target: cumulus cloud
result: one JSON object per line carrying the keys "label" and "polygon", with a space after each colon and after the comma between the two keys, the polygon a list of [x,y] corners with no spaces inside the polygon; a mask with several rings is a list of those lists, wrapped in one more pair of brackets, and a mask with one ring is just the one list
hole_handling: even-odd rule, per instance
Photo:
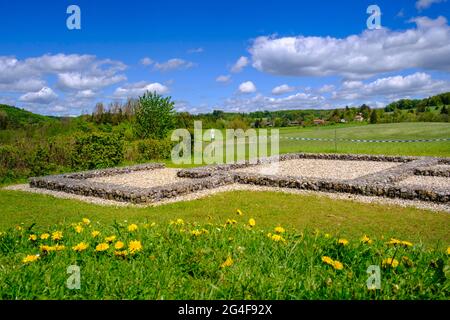
{"label": "cumulus cloud", "polygon": [[418,10],[422,10],[427,8],[431,6],[432,4],[444,2],[447,0],[418,0],[415,5]]}
{"label": "cumulus cloud", "polygon": [[216,78],[216,82],[226,83],[230,82],[231,78],[231,76],[229,75],[221,75]]}
{"label": "cumulus cloud", "polygon": [[47,87],[43,87],[42,89],[36,92],[29,92],[23,95],[19,98],[20,101],[33,103],[44,104],[48,104],[53,101],[57,99],[58,96],[57,96],[51,88]]}
{"label": "cumulus cloud", "polygon": [[324,85],[320,88],[319,88],[318,92],[323,93],[331,92],[332,91],[336,88],[335,87],[334,85],[326,85],[328,84]]}
{"label": "cumulus cloud", "polygon": [[249,81],[247,81],[240,84],[238,89],[240,93],[247,94],[256,92],[256,87],[253,82]]}
{"label": "cumulus cloud", "polygon": [[188,69],[196,65],[192,62],[177,58],[172,58],[174,59],[169,59],[168,61],[160,63],[159,62],[155,63],[154,68],[157,70],[165,72],[166,71],[170,71],[178,69]]}
{"label": "cumulus cloud", "polygon": [[290,86],[286,84],[284,84],[273,88],[272,90],[272,94],[275,95],[280,95],[291,92],[295,90],[295,88]]}
{"label": "cumulus cloud", "polygon": [[141,59],[140,62],[142,65],[147,66],[152,65],[154,62],[151,58],[147,57],[145,57]]}
{"label": "cumulus cloud", "polygon": [[81,90],[96,89],[100,89],[125,80],[127,78],[123,75],[117,75],[109,76],[108,74],[98,75],[94,75],[84,74],[77,72],[73,72],[71,73],[64,73],[58,74],[58,86],[64,89]]}
{"label": "cumulus cloud", "polygon": [[114,92],[114,97],[124,99],[129,97],[134,98],[141,96],[147,91],[151,92],[155,92],[159,94],[165,94],[169,92],[169,88],[163,84],[157,83],[150,83],[144,81],[140,82],[134,83],[121,87],[118,87]]}
{"label": "cumulus cloud", "polygon": [[433,20],[426,17],[419,17],[412,20],[417,27],[403,31],[391,31],[387,29],[381,29],[376,31],[368,30],[359,35],[353,35],[343,38],[305,36],[276,38],[264,36],[256,38],[249,50],[252,56],[253,66],[260,71],[276,75],[299,76],[328,76],[337,75],[349,79],[365,79],[381,73],[392,72],[412,68],[417,68],[450,72],[450,29],[445,18],[441,16]]}
{"label": "cumulus cloud", "polygon": [[85,90],[79,91],[75,94],[75,98],[85,99],[89,99],[94,98],[97,94],[96,92],[90,89]]}
{"label": "cumulus cloud", "polygon": [[239,73],[240,72],[249,64],[249,60],[247,57],[243,56],[241,56],[235,63],[232,67],[231,70],[231,72],[235,73]]}
{"label": "cumulus cloud", "polygon": [[388,77],[380,78],[368,83],[364,83],[360,81],[355,81],[343,82],[340,90],[333,93],[333,98],[337,99],[354,100],[360,100],[375,97],[384,100],[395,100],[412,96],[430,96],[450,90],[450,82],[448,81],[432,79],[431,75],[421,72],[416,72],[416,73],[405,76],[400,75]]}
{"label": "cumulus cloud", "polygon": [[326,99],[319,95],[308,93],[299,92],[286,97],[278,98],[268,97],[261,94],[258,94],[250,98],[234,97],[225,100],[223,105],[218,108],[235,112],[249,112],[257,110],[269,110],[292,109],[324,108],[331,106],[326,103]]}
{"label": "cumulus cloud", "polygon": [[[45,86],[45,77],[50,75],[58,77],[60,81],[59,86],[63,89],[80,89],[80,85],[74,85],[75,81],[93,83],[95,87],[101,87],[109,85],[125,79],[125,76],[118,74],[127,67],[121,62],[105,59],[101,60],[92,55],[86,55],[70,54],[72,55],[58,54],[53,55],[47,54],[42,56],[29,58],[22,60],[9,56],[0,56],[0,90],[23,92],[36,91]],[[110,82],[106,81],[105,78],[111,78],[115,81]],[[102,80],[97,84],[94,83]]]}

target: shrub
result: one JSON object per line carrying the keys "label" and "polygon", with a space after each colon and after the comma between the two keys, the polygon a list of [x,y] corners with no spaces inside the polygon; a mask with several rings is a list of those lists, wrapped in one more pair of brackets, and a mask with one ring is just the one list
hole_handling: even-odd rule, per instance
{"label": "shrub", "polygon": [[135,129],[137,135],[142,139],[151,138],[161,139],[165,138],[170,130],[174,128],[174,102],[171,101],[171,97],[166,97],[164,98],[156,93],[146,92],[143,96],[139,98],[139,105],[136,112]]}
{"label": "shrub", "polygon": [[28,166],[30,169],[30,174],[34,176],[40,176],[49,174],[53,170],[55,169],[55,165],[50,162],[49,154],[48,150],[40,146],[37,149],[28,160]]}
{"label": "shrub", "polygon": [[138,150],[141,160],[165,159],[169,159],[171,155],[171,150],[175,144],[173,142],[167,139],[164,140],[146,139],[138,142]]}
{"label": "shrub", "polygon": [[121,135],[95,132],[93,133],[80,135],[75,138],[74,150],[72,154],[72,166],[77,169],[93,169],[110,167],[118,165],[123,160],[123,141]]}

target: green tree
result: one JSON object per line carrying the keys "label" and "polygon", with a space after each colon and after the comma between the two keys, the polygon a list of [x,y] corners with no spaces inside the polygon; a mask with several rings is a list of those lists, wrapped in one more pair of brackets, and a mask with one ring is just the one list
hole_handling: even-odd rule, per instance
{"label": "green tree", "polygon": [[376,110],[372,110],[371,114],[370,115],[370,123],[372,124],[376,124],[378,121],[377,111]]}
{"label": "green tree", "polygon": [[164,97],[154,92],[146,92],[143,96],[139,98],[139,104],[136,111],[135,130],[138,136],[143,139],[150,138],[162,139],[165,138],[169,131],[174,128],[174,117],[175,113],[174,108],[174,102],[171,101],[171,97]]}

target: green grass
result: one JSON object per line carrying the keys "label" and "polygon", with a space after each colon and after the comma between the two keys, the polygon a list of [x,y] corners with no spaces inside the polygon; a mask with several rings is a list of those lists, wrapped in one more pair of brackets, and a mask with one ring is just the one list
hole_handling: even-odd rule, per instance
{"label": "green grass", "polygon": [[377,237],[399,237],[433,246],[440,242],[446,245],[450,243],[450,214],[403,207],[360,203],[352,201],[335,200],[314,195],[303,196],[273,192],[257,192],[245,191],[222,193],[206,198],[185,202],[180,202],[154,207],[120,207],[100,206],[73,200],[55,198],[50,196],[12,191],[0,190],[0,199],[1,212],[0,219],[0,230],[24,223],[25,226],[35,223],[45,227],[60,223],[70,223],[78,221],[85,216],[105,224],[124,220],[142,222],[149,220],[163,223],[176,218],[181,218],[189,222],[208,223],[211,216],[214,221],[223,221],[233,215],[238,208],[253,216],[261,226],[269,227],[279,223],[301,231],[305,228],[322,230],[334,234],[338,233],[350,239],[357,239],[365,234]]}
{"label": "green grass", "polygon": [[[314,195],[303,196],[270,192],[230,192],[188,202],[181,202],[155,207],[115,207],[101,206],[43,195],[0,190],[0,232],[0,299],[446,299],[450,298],[447,247],[450,242],[450,215],[446,213],[331,199]],[[96,246],[111,234],[127,244],[133,240],[140,240],[144,249],[123,259],[114,255],[113,242],[107,252],[95,252]],[[394,258],[400,263],[396,268],[382,268],[381,290],[369,291],[366,286],[368,265],[382,266],[383,259]],[[66,271],[69,265],[78,265],[81,271],[81,290],[69,290],[66,286],[68,275]],[[62,230],[64,238],[60,241],[45,240],[29,241],[29,234],[49,233]],[[277,226],[285,227],[284,241],[275,241],[267,236]],[[412,242],[412,247],[395,247],[385,244],[391,237]],[[39,246],[56,244],[65,245],[64,251],[44,253]],[[344,264],[342,270],[337,270],[321,261],[324,255]],[[85,216],[93,222],[79,234],[75,232],[73,224],[80,223]],[[81,242],[89,243],[87,251],[77,253],[71,248]],[[39,260],[27,264],[23,262],[24,257],[40,253]],[[374,240],[372,244],[363,244],[360,240],[364,234]],[[126,227],[133,222],[138,225],[138,231],[130,232]],[[349,239],[349,245],[343,246],[336,243],[339,238]],[[234,263],[226,268],[221,266],[230,256]],[[247,225],[250,217],[256,220],[256,226],[251,228]],[[209,232],[196,236],[190,232],[204,229]],[[223,227],[228,219],[235,219],[237,224]],[[95,239],[90,235],[93,230],[101,231],[101,235]],[[178,219],[184,219],[184,225],[169,224]],[[236,214],[237,208],[243,211],[243,217]]]}
{"label": "green grass", "polygon": [[442,142],[387,143],[368,143],[344,142],[338,141],[336,147],[334,142],[305,141],[287,140],[282,137],[294,137],[323,138],[334,139],[335,135],[339,139],[364,139],[368,140],[373,139],[379,140],[388,139],[392,140],[399,139],[403,140],[414,139],[450,138],[450,123],[422,123],[404,123],[384,124],[353,126],[346,126],[306,128],[280,128],[280,152],[285,153],[302,151],[305,152],[326,152],[373,154],[400,155],[435,156],[450,156],[450,141]]}
{"label": "green grass", "polygon": [[[308,228],[300,232],[279,220],[279,216],[267,210],[251,211],[247,207],[242,217],[229,210],[202,222],[206,217],[193,209],[207,211],[200,201],[180,212],[174,207],[161,218],[153,213],[164,208],[140,209],[141,215],[137,216],[127,209],[122,213],[114,212],[117,219],[124,218],[128,221],[110,222],[112,218],[94,206],[80,207],[72,206],[65,203],[64,209],[69,211],[66,219],[54,215],[63,214],[58,208],[41,207],[41,214],[50,214],[48,221],[31,226],[27,224],[20,228],[11,228],[0,235],[0,299],[7,299],[387,299],[448,299],[450,295],[446,250],[440,246],[429,247],[417,242],[403,246],[387,245],[387,239],[371,237],[371,243],[363,243],[357,239],[350,239],[348,245],[339,244],[339,239],[346,238],[341,234],[330,234]],[[382,267],[380,290],[373,291],[366,288],[367,268],[372,265]],[[66,287],[68,277],[67,268],[72,265],[80,267],[80,290],[71,290]],[[62,231],[63,238],[59,240],[41,239],[41,234]],[[420,212],[402,212],[421,221],[425,215],[432,222],[432,213]],[[116,241],[124,242],[127,255],[123,257],[116,256]],[[106,251],[98,252],[97,245],[107,242],[105,237],[116,236]],[[143,249],[131,253],[130,241],[139,241]],[[72,248],[82,242],[89,245],[85,251],[75,252]],[[343,266],[324,264],[323,257],[329,257]],[[40,254],[37,261],[26,263],[23,258]],[[397,262],[396,266],[383,265],[383,261],[390,258]],[[227,200],[240,199],[239,193],[232,193]],[[91,224],[82,224],[82,216],[90,217]],[[138,230],[130,231],[127,226],[137,222]],[[286,230],[273,237],[279,224]],[[189,220],[178,221],[186,212],[190,212]],[[56,244],[65,247],[60,251],[51,251]],[[249,227],[250,217],[256,220],[256,226]],[[76,233],[74,223],[81,225],[83,229]],[[52,224],[54,220],[67,220],[62,224]],[[101,232],[96,238],[91,235],[93,230]],[[444,219],[444,215],[436,214],[435,220]],[[360,215],[367,217],[367,211],[361,210]],[[304,200],[314,203],[314,196]],[[35,235],[38,240],[32,241],[29,235]],[[48,200],[40,196],[41,203]],[[369,225],[366,230],[375,232]],[[253,194],[243,194],[247,199]],[[32,221],[27,219],[22,215],[22,221]],[[397,231],[404,228],[396,225]],[[70,207],[76,211],[70,214]],[[293,217],[294,212],[285,215]],[[347,211],[341,218],[348,216]],[[360,224],[354,220],[351,224]],[[378,228],[387,228],[387,224]],[[318,216],[322,216],[320,208]],[[46,249],[42,245],[52,247]]]}

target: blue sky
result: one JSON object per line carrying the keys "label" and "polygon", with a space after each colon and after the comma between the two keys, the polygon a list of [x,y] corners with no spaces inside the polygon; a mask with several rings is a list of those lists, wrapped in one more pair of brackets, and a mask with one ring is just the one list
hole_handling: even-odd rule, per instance
{"label": "blue sky", "polygon": [[[146,89],[173,96],[179,111],[206,112],[216,109],[239,111],[315,108],[329,108],[368,103],[374,107],[381,107],[393,100],[406,97],[419,98],[450,90],[450,29],[449,25],[450,1],[441,0],[333,1],[236,0],[220,1],[120,1],[49,0],[45,1],[3,1],[0,5],[0,103],[12,104],[41,114],[70,115],[91,112],[96,102],[108,102],[140,96]],[[66,27],[67,7],[73,3],[81,8],[81,30],[70,30]],[[374,3],[381,8],[381,30],[368,30],[366,8]]]}

